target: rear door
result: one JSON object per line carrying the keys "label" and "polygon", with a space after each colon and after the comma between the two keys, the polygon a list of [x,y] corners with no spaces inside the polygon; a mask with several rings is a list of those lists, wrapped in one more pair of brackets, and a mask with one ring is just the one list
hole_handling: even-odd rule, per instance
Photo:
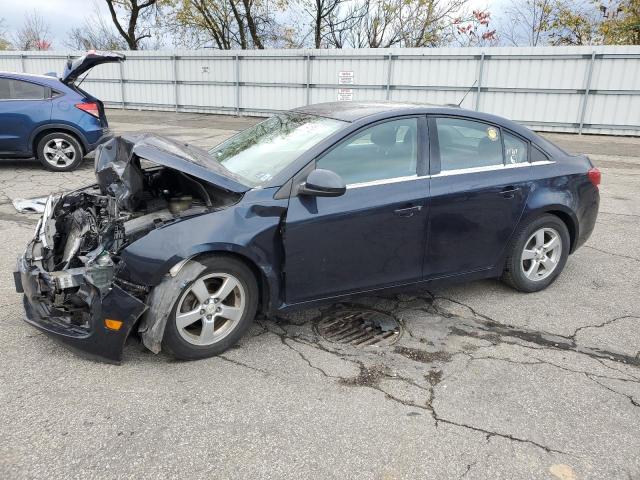
{"label": "rear door", "polygon": [[336,197],[291,196],[284,231],[285,257],[286,301],[291,304],[392,285],[421,280],[427,227],[429,178],[426,174],[426,118],[413,116],[384,121],[356,132],[317,160],[315,167],[334,171],[342,177],[347,185],[346,194]]}
{"label": "rear door", "polygon": [[51,109],[50,88],[35,83],[11,78],[0,77],[0,153],[11,154],[31,154],[30,136],[36,127],[49,121],[51,117]]}
{"label": "rear door", "polygon": [[431,213],[428,245],[424,268],[426,279],[489,269],[497,265],[522,214],[531,187],[528,157],[529,145],[527,141],[497,126],[470,118],[456,117],[430,117],[432,174],[431,185]]}

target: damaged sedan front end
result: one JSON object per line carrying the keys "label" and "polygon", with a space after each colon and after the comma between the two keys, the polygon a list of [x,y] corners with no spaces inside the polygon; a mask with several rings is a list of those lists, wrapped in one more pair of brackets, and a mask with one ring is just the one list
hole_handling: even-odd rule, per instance
{"label": "damaged sedan front end", "polygon": [[[224,179],[225,189],[198,178],[199,166],[193,162],[181,168],[180,162],[187,158],[197,161],[198,149],[150,135],[132,138],[117,137],[101,147],[96,154],[96,172],[97,184],[64,194],[49,197],[33,238],[18,261],[14,274],[17,291],[24,293],[24,306],[28,322],[82,352],[113,362],[120,362],[126,338],[148,308],[149,286],[132,281],[121,274],[126,268],[121,256],[124,249],[152,231],[190,218],[222,209],[237,202],[247,188],[231,179]],[[150,162],[143,169],[142,162]]]}

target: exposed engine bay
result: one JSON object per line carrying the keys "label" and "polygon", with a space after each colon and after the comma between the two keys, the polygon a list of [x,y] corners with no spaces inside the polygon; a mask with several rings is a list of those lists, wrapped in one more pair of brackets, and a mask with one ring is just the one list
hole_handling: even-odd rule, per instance
{"label": "exposed engine bay", "polygon": [[[236,203],[241,197],[240,193],[228,191],[182,171],[155,163],[151,157],[142,159],[134,151],[135,142],[125,138],[117,137],[101,147],[96,156],[95,171],[98,184],[60,195],[52,195],[48,200],[34,238],[28,246],[24,258],[29,268],[38,272],[41,294],[55,310],[68,314],[68,321],[78,326],[88,325],[90,298],[96,294],[103,298],[114,284],[143,302],[149,288],[117,278],[120,262],[119,251],[155,229],[184,218],[202,214]],[[149,163],[144,169],[141,162]]]}

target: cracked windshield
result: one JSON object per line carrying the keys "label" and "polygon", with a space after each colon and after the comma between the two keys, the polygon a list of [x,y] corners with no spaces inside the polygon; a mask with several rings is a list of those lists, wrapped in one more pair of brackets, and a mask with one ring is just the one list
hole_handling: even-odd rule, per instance
{"label": "cracked windshield", "polygon": [[346,125],[346,122],[315,116],[292,113],[285,113],[276,115],[257,125],[242,132],[210,150],[210,154],[228,170],[240,176],[254,186],[264,185],[300,155],[342,127]]}

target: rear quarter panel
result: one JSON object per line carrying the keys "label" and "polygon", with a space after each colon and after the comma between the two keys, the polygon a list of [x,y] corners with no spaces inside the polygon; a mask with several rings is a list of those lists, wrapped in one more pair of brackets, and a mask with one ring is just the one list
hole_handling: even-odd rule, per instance
{"label": "rear quarter panel", "polygon": [[556,212],[568,225],[572,239],[571,252],[580,246],[587,240],[594,228],[599,206],[599,195],[598,190],[588,179],[587,172],[591,166],[589,159],[583,156],[576,156],[562,155],[553,159],[553,163],[542,165],[534,165],[531,169],[531,189],[520,224],[526,223],[547,212]]}

